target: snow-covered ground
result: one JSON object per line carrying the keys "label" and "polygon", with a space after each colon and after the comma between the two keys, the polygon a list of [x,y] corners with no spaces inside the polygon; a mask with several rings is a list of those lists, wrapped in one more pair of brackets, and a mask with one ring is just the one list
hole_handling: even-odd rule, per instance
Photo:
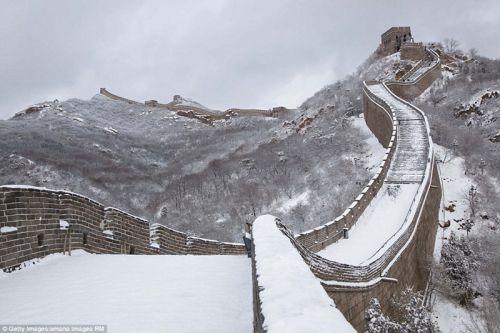
{"label": "snow-covered ground", "polygon": [[[465,231],[460,229],[459,221],[469,215],[468,206],[466,198],[466,194],[471,186],[475,185],[473,179],[465,174],[464,158],[455,156],[447,149],[439,145],[435,145],[435,150],[437,158],[442,161],[438,164],[443,187],[443,194],[440,215],[440,223],[450,220],[450,227],[444,228],[439,228],[434,251],[434,258],[437,263],[440,259],[443,241],[448,238],[452,231],[459,234],[465,234]],[[471,319],[473,318],[481,325],[481,320],[476,313],[460,306],[437,291],[432,294],[431,302],[432,311],[439,326],[442,332],[451,333],[456,333],[469,332],[471,327]],[[453,207],[453,211],[445,210],[444,207]],[[476,232],[473,228],[472,232]]]}
{"label": "snow-covered ground", "polygon": [[449,300],[441,294],[435,293],[434,295],[432,311],[436,321],[438,324],[441,332],[446,333],[465,333],[470,331],[467,328],[467,324],[470,323],[470,312],[464,308],[460,306]]}
{"label": "snow-covered ground", "polygon": [[[446,159],[445,163],[438,163],[443,189],[443,193],[440,214],[440,222],[450,221],[450,227],[444,229],[440,228],[437,235],[434,253],[435,260],[439,261],[443,239],[447,238],[451,231],[455,232],[459,231],[460,226],[459,222],[468,215],[468,205],[466,195],[471,186],[475,185],[472,179],[465,174],[464,159],[460,157],[453,156],[452,152],[443,147],[435,144],[435,148],[436,156],[441,160]],[[454,211],[444,210],[445,206],[450,208]]]}
{"label": "snow-covered ground", "polygon": [[365,120],[362,114],[358,117],[353,117],[352,126],[360,130],[363,136],[362,138],[367,146],[367,150],[362,158],[365,160],[365,166],[370,172],[370,174],[375,174],[375,173],[383,159],[386,152],[386,150],[380,143],[373,133],[370,130],[366,124]]}
{"label": "snow-covered ground", "polygon": [[9,274],[0,274],[0,318],[3,323],[14,324],[108,324],[108,332],[253,332],[252,292],[250,260],[243,256],[165,256],[93,255],[80,251],[74,251],[71,257],[58,254],[50,255],[37,264]]}
{"label": "snow-covered ground", "polygon": [[318,253],[320,255],[328,259],[352,265],[359,265],[373,256],[402,226],[412,201],[416,194],[419,184],[384,184],[372,201],[360,217],[357,222],[350,230],[348,239],[341,239]]}

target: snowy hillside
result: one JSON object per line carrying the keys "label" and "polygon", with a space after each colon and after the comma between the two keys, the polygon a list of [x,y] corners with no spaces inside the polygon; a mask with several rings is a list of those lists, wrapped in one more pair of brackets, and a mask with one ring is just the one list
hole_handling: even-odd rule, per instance
{"label": "snowy hillside", "polygon": [[[377,159],[369,150],[373,137],[364,124],[352,126],[352,117],[361,113],[358,79],[352,78],[333,85],[326,98],[315,96],[297,110],[290,110],[278,117],[238,117],[214,121],[212,126],[194,119],[178,116],[174,111],[114,100],[99,94],[87,101],[75,99],[40,103],[6,121],[0,121],[2,136],[0,143],[0,184],[22,184],[68,190],[85,195],[102,203],[201,237],[231,241],[240,241],[244,224],[264,212],[277,213],[296,233],[317,226],[340,214],[372,176]],[[208,109],[196,102],[178,96],[172,103]],[[372,59],[369,67],[375,70],[386,63],[386,59],[379,60],[380,64]]]}
{"label": "snowy hillside", "polygon": [[438,47],[443,63],[443,78],[437,81],[417,99],[415,104],[425,111],[430,121],[432,137],[437,144],[437,154],[443,187],[443,195],[440,228],[436,242],[434,278],[432,284],[432,295],[430,303],[442,331],[451,333],[466,332],[496,332],[500,319],[500,312],[498,308],[500,271],[499,231],[500,223],[500,141],[498,137],[500,112],[500,61],[479,57],[475,51],[469,54],[459,50],[444,52],[443,48]]}

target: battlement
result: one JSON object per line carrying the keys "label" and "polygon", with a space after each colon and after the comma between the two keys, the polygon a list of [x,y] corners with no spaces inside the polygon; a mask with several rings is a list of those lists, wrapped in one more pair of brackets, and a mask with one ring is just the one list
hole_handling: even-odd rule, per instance
{"label": "battlement", "polygon": [[14,269],[23,262],[58,252],[64,252],[74,249],[83,249],[92,253],[121,254],[193,254],[201,255],[210,254],[244,255],[246,251],[243,244],[222,242],[194,237],[159,224],[150,225],[148,221],[112,207],[105,207],[101,204],[84,196],[72,192],[52,190],[38,187],[9,185],[0,187],[0,269],[9,271]]}
{"label": "battlement", "polygon": [[381,35],[381,42],[379,50],[380,54],[385,56],[400,51],[401,47],[404,43],[408,43],[413,42],[413,38],[411,32],[411,27],[392,27]]}

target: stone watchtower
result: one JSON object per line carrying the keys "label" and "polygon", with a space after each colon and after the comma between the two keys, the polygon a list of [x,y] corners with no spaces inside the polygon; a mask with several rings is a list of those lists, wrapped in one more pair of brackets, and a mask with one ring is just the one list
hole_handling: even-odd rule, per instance
{"label": "stone watchtower", "polygon": [[381,36],[380,54],[384,55],[388,55],[400,51],[401,47],[404,43],[413,43],[413,39],[410,27],[392,27],[385,32]]}

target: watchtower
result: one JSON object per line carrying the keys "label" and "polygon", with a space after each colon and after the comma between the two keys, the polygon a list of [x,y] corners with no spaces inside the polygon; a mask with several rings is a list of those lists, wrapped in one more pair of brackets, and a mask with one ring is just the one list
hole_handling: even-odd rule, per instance
{"label": "watchtower", "polygon": [[380,53],[384,55],[388,55],[400,51],[401,46],[405,43],[413,42],[413,38],[412,36],[410,27],[392,27],[381,35]]}

